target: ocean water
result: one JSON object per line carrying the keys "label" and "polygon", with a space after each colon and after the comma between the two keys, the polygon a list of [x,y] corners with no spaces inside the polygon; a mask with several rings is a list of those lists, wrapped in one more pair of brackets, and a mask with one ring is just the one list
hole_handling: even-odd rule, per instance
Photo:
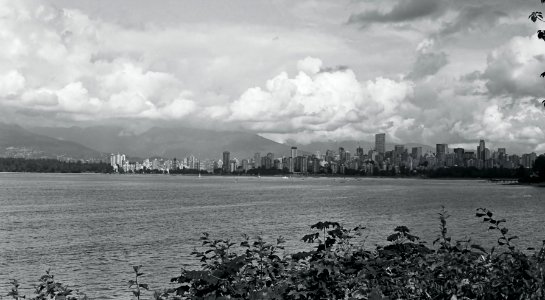
{"label": "ocean water", "polygon": [[180,268],[199,265],[189,253],[198,246],[201,232],[208,232],[213,237],[239,240],[244,232],[251,236],[262,235],[271,241],[280,235],[287,239],[287,252],[309,249],[299,238],[310,231],[310,225],[319,221],[337,221],[349,227],[366,225],[364,244],[368,247],[386,243],[385,238],[397,225],[405,225],[430,244],[439,233],[438,213],[443,205],[451,216],[448,220],[449,233],[456,239],[469,238],[478,243],[493,242],[496,238],[475,215],[475,208],[485,207],[494,211],[496,215],[507,219],[507,227],[520,238],[517,243],[519,247],[540,246],[545,237],[545,189],[526,186],[505,186],[478,180],[437,180],[370,178],[345,178],[215,177],[152,175],[54,174],[23,174],[1,173],[0,178],[0,295],[5,296],[9,290],[8,279],[15,278],[20,281],[22,291],[28,294],[45,270],[50,269],[56,279],[86,293],[91,299],[131,299],[127,281],[132,279],[132,265],[143,265],[143,280],[153,289],[167,288],[171,277],[178,275]]}

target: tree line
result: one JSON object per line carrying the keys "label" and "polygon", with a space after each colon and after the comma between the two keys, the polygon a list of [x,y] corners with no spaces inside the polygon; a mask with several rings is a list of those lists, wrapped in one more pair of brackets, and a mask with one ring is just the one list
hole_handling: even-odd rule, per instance
{"label": "tree line", "polygon": [[49,173],[113,173],[113,168],[107,163],[102,162],[94,163],[84,163],[80,161],[75,162],[71,161],[61,161],[54,159],[36,159],[14,158],[0,158],[0,172],[26,172]]}

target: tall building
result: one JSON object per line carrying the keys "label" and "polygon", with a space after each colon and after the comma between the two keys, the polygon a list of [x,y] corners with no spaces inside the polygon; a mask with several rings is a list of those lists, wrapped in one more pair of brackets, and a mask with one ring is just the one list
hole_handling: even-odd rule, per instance
{"label": "tall building", "polygon": [[477,159],[478,159],[484,162],[486,159],[486,149],[485,142],[484,140],[480,140],[477,153]]}
{"label": "tall building", "polygon": [[291,147],[291,158],[294,158],[298,156],[297,149],[297,147]]}
{"label": "tall building", "polygon": [[422,147],[413,147],[412,150],[412,158],[415,159],[420,159],[422,156]]}
{"label": "tall building", "polygon": [[343,147],[339,147],[339,154],[341,163],[345,162],[346,160],[346,152],[344,148]]}
{"label": "tall building", "polygon": [[464,166],[464,156],[465,150],[462,148],[455,148],[453,151],[455,156],[454,163],[455,165],[460,166]]}
{"label": "tall building", "polygon": [[228,151],[224,151],[223,154],[223,163],[224,161],[223,168],[223,172],[228,173],[230,173],[231,166],[230,165],[230,152]]}
{"label": "tall building", "polygon": [[386,134],[384,133],[380,133],[375,135],[375,149],[380,155],[384,155],[385,154],[385,150]]}
{"label": "tall building", "polygon": [[261,167],[261,156],[259,152],[254,154],[254,167],[257,168]]}
{"label": "tall building", "polygon": [[356,156],[361,159],[363,157],[364,153],[363,147],[362,149],[359,145],[356,150]]}
{"label": "tall building", "polygon": [[444,165],[446,161],[446,157],[448,146],[447,144],[436,144],[436,158],[437,162],[440,166],[444,166]]}

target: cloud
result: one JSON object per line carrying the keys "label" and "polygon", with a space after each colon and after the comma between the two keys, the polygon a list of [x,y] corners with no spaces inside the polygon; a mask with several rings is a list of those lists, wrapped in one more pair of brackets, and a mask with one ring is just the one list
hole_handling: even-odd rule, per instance
{"label": "cloud", "polygon": [[413,88],[412,83],[407,81],[396,81],[384,78],[378,78],[363,83],[358,81],[353,71],[349,69],[317,72],[322,64],[321,60],[314,58],[307,58],[298,62],[300,72],[291,79],[285,71],[281,73],[267,82],[264,88],[256,87],[249,89],[230,105],[228,121],[240,123],[245,127],[270,136],[275,136],[284,140],[293,137],[293,133],[305,133],[308,139],[317,138],[325,134],[339,137],[351,131],[353,135],[363,136],[390,126],[402,126],[403,120],[396,119],[396,115],[412,108],[405,101],[412,96]]}
{"label": "cloud", "polygon": [[398,2],[391,10],[384,12],[377,10],[370,10],[357,14],[350,15],[349,23],[357,23],[366,26],[375,23],[397,23],[411,21],[425,17],[427,17],[437,12],[442,8],[443,4],[441,0],[399,0]]}
{"label": "cloud", "polygon": [[4,74],[0,74],[0,98],[4,97],[8,97],[17,95],[23,89],[25,85],[25,79],[17,70],[13,70]]}
{"label": "cloud", "polygon": [[545,44],[534,36],[530,37],[514,37],[506,44],[491,52],[487,60],[487,66],[482,75],[482,77],[486,82],[489,93],[495,96],[530,97],[543,97],[545,94],[545,83],[539,76],[543,71],[545,63]]}
{"label": "cloud", "polygon": [[448,64],[448,57],[446,53],[442,51],[437,52],[432,49],[434,44],[433,40],[426,40],[418,45],[417,49],[417,53],[416,60],[413,66],[413,70],[409,73],[407,77],[412,80],[420,79],[430,75],[434,75],[443,67]]}
{"label": "cloud", "polygon": [[494,27],[499,22],[501,18],[507,18],[508,14],[497,8],[497,4],[476,4],[472,3],[463,5],[462,7],[455,10],[457,13],[453,20],[443,22],[441,30],[438,32],[438,36],[446,36],[461,32],[465,32],[478,29],[487,31]]}

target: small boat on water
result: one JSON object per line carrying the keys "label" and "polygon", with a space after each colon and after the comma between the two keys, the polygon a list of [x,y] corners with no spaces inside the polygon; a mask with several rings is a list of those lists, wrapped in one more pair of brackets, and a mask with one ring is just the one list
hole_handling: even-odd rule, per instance
{"label": "small boat on water", "polygon": [[282,179],[289,179],[289,177],[285,176],[283,176]]}

